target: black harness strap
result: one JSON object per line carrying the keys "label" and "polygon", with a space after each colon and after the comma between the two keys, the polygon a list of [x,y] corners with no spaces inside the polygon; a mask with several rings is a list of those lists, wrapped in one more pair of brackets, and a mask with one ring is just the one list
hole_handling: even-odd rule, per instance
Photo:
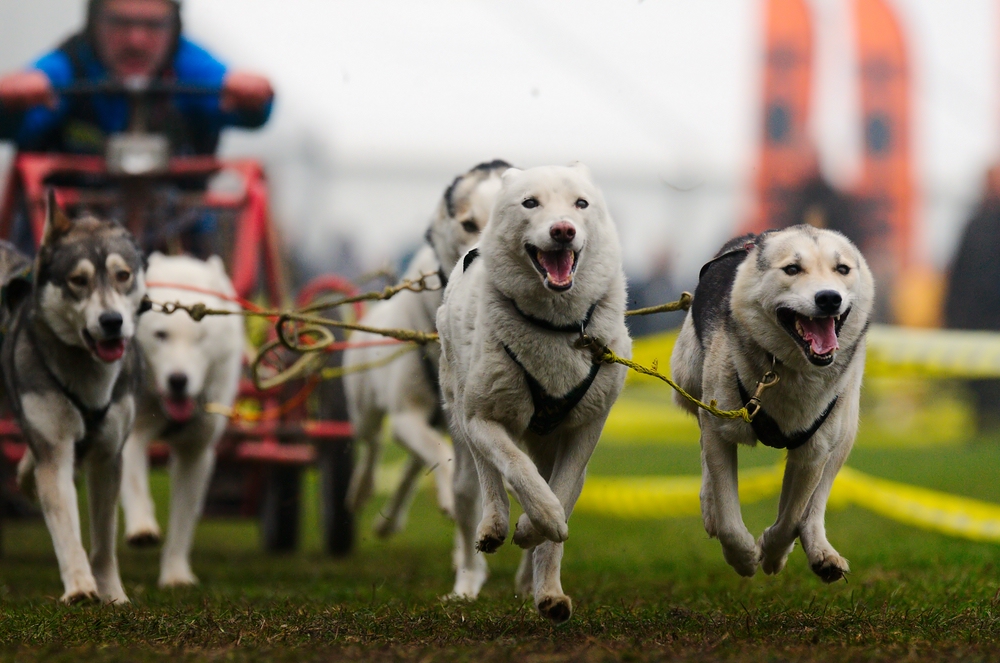
{"label": "black harness strap", "polygon": [[540,383],[531,375],[508,346],[503,343],[503,348],[511,359],[524,373],[533,401],[534,411],[528,426],[529,430],[540,436],[548,435],[565,419],[586,394],[600,370],[602,363],[594,363],[587,377],[579,384],[562,397],[554,397],[547,393]]}
{"label": "black harness strap", "polygon": [[[751,425],[755,435],[761,443],[772,448],[793,450],[807,443],[825,422],[839,400],[839,396],[835,396],[822,413],[811,425],[808,429],[787,435],[782,432],[777,422],[762,409],[758,410],[752,421]],[[737,376],[737,382],[742,403],[745,405],[749,403],[751,396],[745,388],[741,380]]]}
{"label": "black harness strap", "polygon": [[[56,385],[60,391],[71,403],[81,416],[85,426],[84,437],[75,443],[75,454],[78,459],[86,455],[92,445],[93,435],[104,421],[114,398],[102,407],[98,408],[89,407],[58,378],[43,358],[39,355],[39,361],[49,377]],[[29,324],[28,331],[37,347],[38,342]]]}
{"label": "black harness strap", "polygon": [[514,299],[510,299],[515,310],[528,322],[547,331],[563,333],[584,333],[599,302],[595,302],[588,310],[583,320],[577,323],[566,325],[556,325],[550,321],[533,316],[521,310]]}

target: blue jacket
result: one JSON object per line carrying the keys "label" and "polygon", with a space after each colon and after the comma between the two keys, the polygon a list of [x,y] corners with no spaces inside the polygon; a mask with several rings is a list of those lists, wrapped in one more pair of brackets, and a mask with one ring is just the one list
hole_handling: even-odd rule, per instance
{"label": "blue jacket", "polygon": [[[129,101],[122,95],[99,94],[87,97],[62,96],[56,109],[41,106],[22,111],[6,110],[0,104],[0,140],[13,140],[20,151],[44,151],[89,154],[103,154],[105,137],[126,130],[129,122]],[[149,130],[168,134],[174,154],[211,154],[215,152],[222,129],[229,126],[255,128],[264,124],[270,115],[271,104],[259,111],[222,112],[218,96],[179,94],[154,103]],[[78,35],[36,61],[32,67],[45,73],[56,89],[74,82],[108,80],[109,74],[84,36]],[[228,68],[204,49],[181,36],[165,77],[181,83],[205,87],[220,87]]]}

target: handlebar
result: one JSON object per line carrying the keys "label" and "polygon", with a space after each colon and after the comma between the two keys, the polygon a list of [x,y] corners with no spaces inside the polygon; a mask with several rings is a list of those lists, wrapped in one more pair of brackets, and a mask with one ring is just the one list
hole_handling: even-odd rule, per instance
{"label": "handlebar", "polygon": [[54,93],[63,96],[90,96],[100,94],[122,94],[132,96],[175,94],[190,95],[213,96],[221,94],[221,87],[192,85],[192,84],[143,78],[138,78],[122,81],[75,82],[65,86],[54,87]]}

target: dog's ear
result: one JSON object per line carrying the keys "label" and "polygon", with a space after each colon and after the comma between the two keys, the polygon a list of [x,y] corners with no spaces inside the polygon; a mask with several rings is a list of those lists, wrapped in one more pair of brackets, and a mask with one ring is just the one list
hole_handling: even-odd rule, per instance
{"label": "dog's ear", "polygon": [[235,296],[236,292],[226,271],[224,262],[220,256],[213,255],[208,258],[207,263],[215,273],[215,282],[214,286],[218,291],[230,296]]}
{"label": "dog's ear", "polygon": [[32,292],[32,282],[29,277],[22,275],[18,275],[13,278],[5,285],[0,290],[0,300],[2,300],[2,305],[9,311],[15,310],[20,303]]}
{"label": "dog's ear", "polygon": [[514,167],[510,167],[501,174],[502,181],[506,182],[513,178],[515,175],[519,174],[524,171]]}
{"label": "dog's ear", "polygon": [[592,180],[592,177],[590,169],[583,162],[579,161],[574,161],[568,166],[583,174],[588,180]]}
{"label": "dog's ear", "polygon": [[72,222],[57,204],[54,189],[48,188],[46,196],[46,218],[42,244],[47,245],[57,237],[68,232],[72,226]]}

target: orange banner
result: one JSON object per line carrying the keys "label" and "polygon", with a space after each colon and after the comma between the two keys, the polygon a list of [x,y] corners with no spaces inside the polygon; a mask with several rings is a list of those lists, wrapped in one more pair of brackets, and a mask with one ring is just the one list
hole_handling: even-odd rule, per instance
{"label": "orange banner", "polygon": [[810,12],[804,0],[765,0],[765,36],[764,84],[761,151],[756,176],[757,203],[755,211],[745,230],[755,232],[786,225],[785,219],[789,214],[789,208],[799,187],[816,172],[815,153],[807,133],[811,97],[813,37]]}
{"label": "orange banner", "polygon": [[857,37],[860,91],[864,139],[862,178],[857,191],[862,202],[866,236],[863,248],[870,260],[886,262],[881,267],[890,274],[897,274],[910,266],[914,256],[914,237],[915,185],[913,180],[911,146],[910,74],[906,45],[896,16],[884,0],[854,0],[855,33]]}

